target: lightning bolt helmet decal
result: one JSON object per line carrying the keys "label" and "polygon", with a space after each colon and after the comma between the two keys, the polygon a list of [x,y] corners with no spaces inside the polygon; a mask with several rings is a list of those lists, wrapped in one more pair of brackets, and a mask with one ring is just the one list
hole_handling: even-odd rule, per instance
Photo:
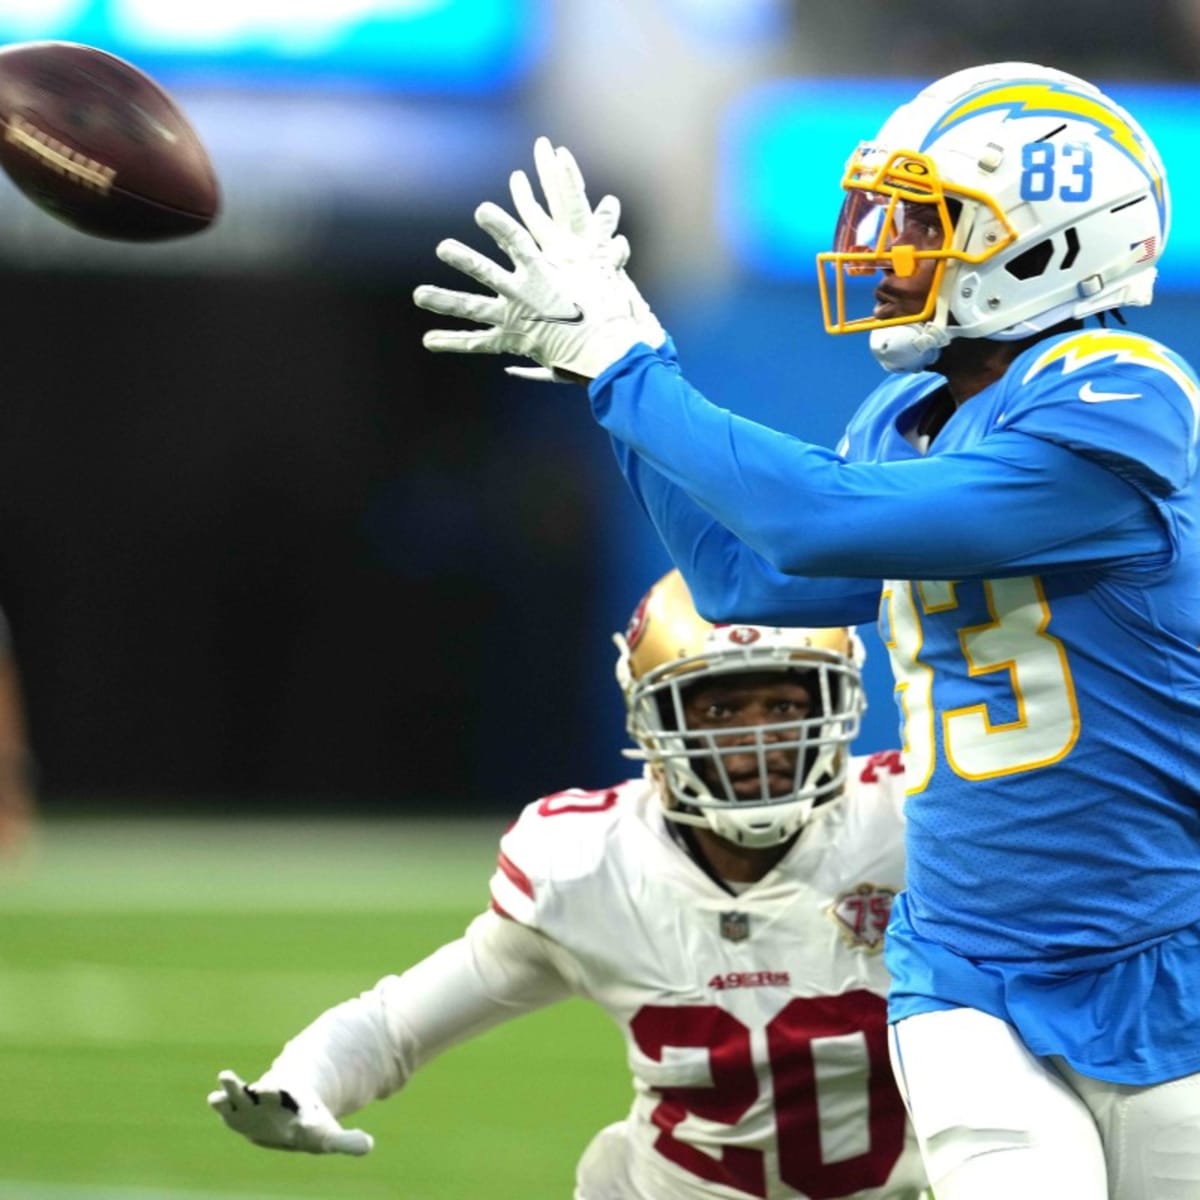
{"label": "lightning bolt helmet decal", "polygon": [[[1170,228],[1170,194],[1161,158],[1147,134],[1129,113],[1089,82],[1061,71],[1029,63],[999,63],[958,71],[928,86],[890,116],[875,137],[858,145],[841,180],[845,196],[831,250],[818,255],[819,283],[827,331],[834,333],[869,331],[874,355],[888,371],[926,369],[952,340],[964,338],[1022,339],[1105,310],[1148,304]],[[880,271],[900,279],[916,276],[927,288],[924,307],[896,310],[877,298]]]}
{"label": "lightning bolt helmet decal", "polygon": [[1164,227],[1167,219],[1164,173],[1144,134],[1135,126],[1128,114],[1106,98],[1077,91],[1065,83],[1026,79],[983,88],[952,107],[932,128],[920,147],[922,151],[928,150],[941,136],[961,122],[982,112],[1004,110],[1012,117],[1036,117],[1081,120],[1092,125],[1098,135],[1124,154],[1145,177],[1152,190]]}

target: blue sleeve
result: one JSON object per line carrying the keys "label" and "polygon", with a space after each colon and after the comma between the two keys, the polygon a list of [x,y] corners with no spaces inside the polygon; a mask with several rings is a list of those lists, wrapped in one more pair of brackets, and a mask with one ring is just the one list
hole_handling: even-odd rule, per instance
{"label": "blue sleeve", "polygon": [[657,531],[670,556],[687,583],[698,612],[709,621],[788,625],[826,626],[873,623],[877,618],[881,581],[849,578],[814,578],[783,574],[733,535],[666,478],[635,455],[628,446],[614,439],[613,446],[617,461],[635,497]]}
{"label": "blue sleeve", "polygon": [[1173,556],[1176,532],[1167,515],[1105,467],[1041,438],[1014,432],[996,434],[975,450],[896,462],[849,463],[831,452],[738,417],[709,403],[673,369],[644,348],[635,348],[590,384],[593,411],[601,426],[780,573],[793,575],[921,579],[986,577],[1110,563],[1135,557],[1138,568],[1156,570]]}

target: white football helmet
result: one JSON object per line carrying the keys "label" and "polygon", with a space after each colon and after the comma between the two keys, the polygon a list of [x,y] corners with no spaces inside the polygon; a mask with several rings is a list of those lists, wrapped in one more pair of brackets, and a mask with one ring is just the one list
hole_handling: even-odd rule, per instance
{"label": "white football helmet", "polygon": [[[1163,165],[1152,143],[1131,115],[1089,82],[1057,70],[1027,63],[1002,63],[961,70],[935,82],[894,112],[874,140],[858,145],[842,178],[846,195],[831,251],[817,255],[826,330],[835,333],[871,330],[871,350],[886,369],[904,371],[927,368],[953,338],[1019,339],[1064,321],[1119,307],[1148,304],[1170,225],[1170,202]],[[873,319],[873,278],[858,299],[867,316],[850,312],[857,276],[873,276],[882,269],[909,276],[926,260],[935,263],[928,303],[920,314]],[[906,205],[934,205],[947,235],[938,246],[896,245]]]}
{"label": "white football helmet", "polygon": [[[858,734],[864,702],[860,673],[865,651],[853,629],[813,629],[711,624],[698,615],[682,575],[673,570],[655,584],[638,606],[624,634],[614,635],[619,649],[617,677],[627,702],[628,730],[641,749],[626,751],[629,756],[645,760],[662,790],[666,816],[677,822],[705,827],[739,845],[762,847],[783,843],[804,825],[815,803],[839,796],[844,786],[849,744]],[[690,688],[723,676],[768,673],[792,676],[807,687],[814,709],[805,719],[735,728],[692,729],[686,721],[685,698]],[[739,796],[725,764],[731,755],[757,756],[759,791],[754,797]],[[773,795],[767,755],[777,762],[782,750],[795,760],[791,789]]]}

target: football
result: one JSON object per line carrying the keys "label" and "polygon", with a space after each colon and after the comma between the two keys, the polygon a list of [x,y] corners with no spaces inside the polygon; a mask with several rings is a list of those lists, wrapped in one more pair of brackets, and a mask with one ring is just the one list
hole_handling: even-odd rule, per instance
{"label": "football", "polygon": [[143,242],[180,238],[211,226],[219,210],[219,187],[207,152],[182,110],[154,80],[127,62],[102,50],[76,43],[45,41],[14,44],[0,48],[0,165],[20,191],[43,210],[84,233],[103,238]]}

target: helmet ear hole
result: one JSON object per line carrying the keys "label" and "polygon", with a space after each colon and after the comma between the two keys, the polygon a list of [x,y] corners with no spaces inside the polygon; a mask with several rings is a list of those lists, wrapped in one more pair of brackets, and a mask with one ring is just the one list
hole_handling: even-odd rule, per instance
{"label": "helmet ear hole", "polygon": [[1053,256],[1053,243],[1051,239],[1044,239],[1011,260],[1004,269],[1018,281],[1038,277],[1044,274]]}

